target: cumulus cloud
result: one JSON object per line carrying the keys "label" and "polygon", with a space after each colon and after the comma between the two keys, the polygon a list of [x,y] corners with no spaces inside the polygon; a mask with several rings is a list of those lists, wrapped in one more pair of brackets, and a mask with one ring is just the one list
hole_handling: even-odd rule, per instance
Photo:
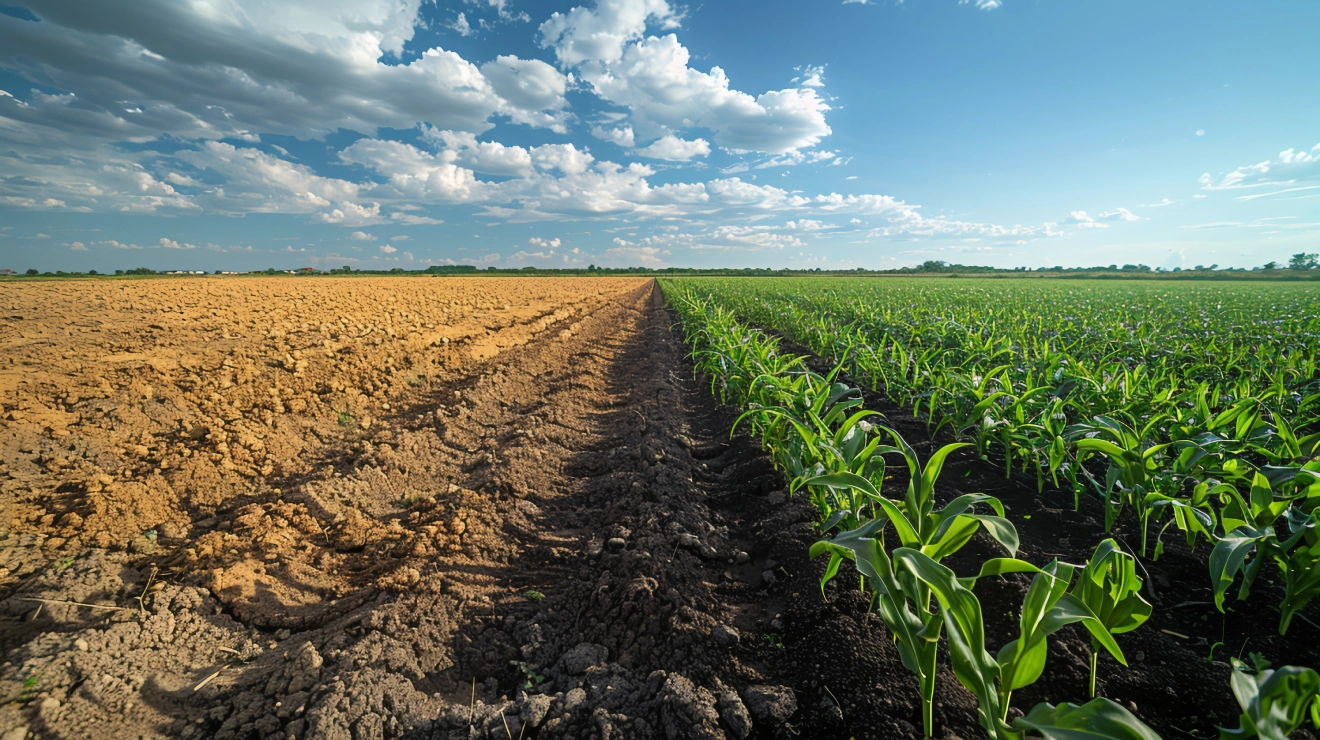
{"label": "cumulus cloud", "polygon": [[538,237],[533,237],[528,240],[529,244],[533,246],[547,247],[551,249],[557,249],[561,244],[561,240],[557,238],[546,239]]}
{"label": "cumulus cloud", "polygon": [[379,251],[384,254],[392,254],[398,251],[398,249],[388,244],[378,247]]}
{"label": "cumulus cloud", "polygon": [[70,244],[70,249],[74,251],[87,251],[87,247],[83,242],[79,241],[75,241]]}
{"label": "cumulus cloud", "polygon": [[630,148],[635,145],[635,138],[633,129],[628,126],[611,128],[607,128],[600,126],[593,126],[590,130],[591,135],[596,138],[605,141],[613,143],[621,147]]}
{"label": "cumulus cloud", "polygon": [[800,87],[763,93],[756,97],[732,88],[725,72],[717,66],[704,73],[689,66],[691,54],[672,33],[661,36],[645,36],[649,23],[661,30],[676,29],[680,20],[665,0],[598,0],[594,8],[576,7],[566,14],[556,13],[540,27],[543,45],[553,49],[562,66],[576,70],[600,98],[629,109],[633,128],[648,139],[700,127],[712,131],[715,143],[732,151],[781,153],[816,144],[831,132],[823,115],[831,108],[815,90],[821,85],[819,71],[799,76]]}
{"label": "cumulus cloud", "polygon": [[386,185],[369,188],[397,198],[440,203],[458,203],[480,201],[490,186],[476,179],[474,171],[454,164],[453,152],[429,153],[403,142],[369,139],[361,139],[339,153],[339,159],[345,163],[361,165],[386,176]]}
{"label": "cumulus cloud", "polygon": [[562,110],[568,105],[564,96],[568,82],[567,77],[545,62],[538,60],[526,60],[510,55],[503,55],[481,66],[481,72],[493,89],[505,102],[500,111],[508,114],[515,123],[546,127],[559,133],[565,133],[567,114]]}
{"label": "cumulus cloud", "polygon": [[1320,143],[1311,148],[1289,148],[1280,152],[1274,159],[1239,167],[1232,171],[1215,176],[1207,172],[1199,178],[1201,189],[1209,191],[1224,190],[1264,189],[1269,192],[1245,194],[1237,197],[1241,200],[1252,200],[1305,190],[1320,189],[1320,185],[1308,184],[1320,181]]}
{"label": "cumulus cloud", "polygon": [[551,47],[562,64],[569,67],[588,62],[614,62],[619,60],[626,44],[640,39],[646,31],[648,21],[663,29],[677,28],[681,20],[665,0],[599,0],[596,8],[575,7],[567,13],[554,13],[540,27],[543,45]]}
{"label": "cumulus cloud", "polygon": [[1108,228],[1108,224],[1098,222],[1084,211],[1072,211],[1069,216],[1061,220],[1062,224],[1075,226],[1079,228]]}
{"label": "cumulus cloud", "polygon": [[507,146],[497,142],[478,142],[476,136],[470,133],[441,130],[425,127],[423,131],[423,140],[445,150],[444,160],[483,174],[517,177],[530,175],[533,169],[531,154],[525,147]]}
{"label": "cumulus cloud", "polygon": [[705,140],[699,138],[691,141],[685,140],[671,134],[657,140],[648,146],[638,150],[636,154],[647,158],[674,161],[687,161],[697,157],[707,157],[711,150],[709,143]]}
{"label": "cumulus cloud", "polygon": [[34,0],[25,4],[42,20],[38,23],[0,14],[0,63],[65,94],[39,94],[23,105],[9,97],[0,114],[17,124],[66,132],[76,129],[81,139],[145,141],[166,133],[183,138],[256,138],[256,131],[315,138],[340,127],[372,134],[380,127],[408,128],[423,120],[444,128],[478,133],[491,128],[490,117],[502,112],[518,123],[563,129],[565,77],[546,63],[503,55],[479,68],[456,53],[434,46],[406,64],[389,63],[413,37],[421,0],[297,0],[276,3],[248,0],[101,2],[97,0]]}
{"label": "cumulus cloud", "polygon": [[1142,220],[1126,208],[1119,207],[1112,211],[1100,213],[1097,218],[1104,221],[1126,221],[1128,222]]}

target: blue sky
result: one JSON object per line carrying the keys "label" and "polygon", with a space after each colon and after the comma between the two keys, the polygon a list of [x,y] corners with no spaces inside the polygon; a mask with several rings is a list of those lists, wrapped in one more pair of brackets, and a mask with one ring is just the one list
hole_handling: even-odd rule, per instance
{"label": "blue sky", "polygon": [[1320,96],[1313,91],[1320,64],[1320,4],[1313,2],[1070,0],[741,1],[587,0],[583,3],[516,0],[196,0],[25,0],[0,7],[0,267],[109,270],[137,266],[206,270],[333,266],[422,268],[426,265],[896,267],[933,259],[1004,267],[1141,263],[1167,268],[1206,265],[1249,267],[1320,247]]}

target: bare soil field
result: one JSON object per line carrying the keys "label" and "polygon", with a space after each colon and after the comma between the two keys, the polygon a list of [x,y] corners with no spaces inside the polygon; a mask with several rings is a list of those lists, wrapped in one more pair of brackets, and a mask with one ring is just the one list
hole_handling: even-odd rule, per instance
{"label": "bare soil field", "polygon": [[[783,478],[751,439],[728,435],[737,411],[716,405],[706,378],[695,378],[680,331],[653,281],[638,279],[209,279],[8,284],[0,298],[0,476],[0,738],[589,738],[596,739],[917,738],[922,717],[915,681],[851,576],[818,586],[825,562],[806,559],[819,530],[805,497],[786,498]],[[1124,637],[1135,667],[1119,673],[1102,661],[1100,688],[1172,738],[1234,719],[1226,666],[1204,636],[1239,632],[1255,618],[1249,609],[1218,618],[1208,604],[1200,562],[1176,544],[1147,574],[1158,608],[1149,628]],[[1002,497],[1037,562],[1057,555],[1081,563],[1102,531],[1097,515],[960,454],[951,459],[937,496],[982,490]],[[1047,677],[1023,699],[1080,698],[1086,679],[1086,634],[1069,627],[1051,642]],[[980,737],[975,701],[950,672],[941,658],[934,718],[941,738]],[[1026,581],[1007,577],[978,588],[996,634],[1009,634]],[[1318,648],[1309,631],[1280,642],[1269,618],[1232,652],[1260,649],[1313,664]],[[922,423],[868,395],[924,454],[935,444]],[[979,538],[966,558],[989,557],[992,544]]]}
{"label": "bare soil field", "polygon": [[805,548],[815,537],[806,503],[783,499],[783,480],[751,442],[727,437],[731,420],[693,371],[659,292],[649,279],[414,279],[86,281],[7,286],[2,299],[0,401],[0,737],[436,738],[664,738],[834,737],[846,732],[839,686],[801,678],[821,657],[784,647],[788,602],[818,603],[822,618],[864,623],[821,602]]}

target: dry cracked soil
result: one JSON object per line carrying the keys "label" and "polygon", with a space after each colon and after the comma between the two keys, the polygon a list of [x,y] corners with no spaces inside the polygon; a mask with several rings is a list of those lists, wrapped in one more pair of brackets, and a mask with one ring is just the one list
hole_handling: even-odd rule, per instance
{"label": "dry cracked soil", "polygon": [[[0,482],[0,737],[376,738],[615,738],[886,737],[913,731],[901,717],[846,719],[876,659],[854,650],[825,667],[814,648],[787,644],[792,618],[819,630],[869,628],[865,617],[823,602],[805,552],[815,533],[806,504],[784,498],[783,480],[751,440],[728,436],[733,418],[694,374],[673,318],[653,280],[229,280],[40,283],[7,293]],[[915,692],[905,692],[892,715],[915,717]],[[894,664],[897,654],[875,634],[880,661]],[[813,677],[830,668],[838,683]]]}

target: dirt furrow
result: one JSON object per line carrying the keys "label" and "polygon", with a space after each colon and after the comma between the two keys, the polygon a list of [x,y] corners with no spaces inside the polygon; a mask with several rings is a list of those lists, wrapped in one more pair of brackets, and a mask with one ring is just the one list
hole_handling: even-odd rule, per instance
{"label": "dirt furrow", "polygon": [[[800,679],[817,654],[787,645],[786,602],[820,598],[804,554],[813,537],[810,513],[801,501],[784,501],[781,478],[748,440],[727,438],[730,419],[696,378],[653,283],[583,310],[565,335],[547,332],[462,374],[412,388],[381,424],[330,440],[304,473],[275,480],[276,492],[215,513],[219,523],[192,548],[158,560],[120,551],[94,551],[48,569],[0,605],[9,617],[0,692],[21,699],[0,707],[0,726],[28,726],[36,737],[449,737],[686,738],[832,736],[844,730],[828,684]],[[128,607],[115,610],[24,600],[34,598]]]}

